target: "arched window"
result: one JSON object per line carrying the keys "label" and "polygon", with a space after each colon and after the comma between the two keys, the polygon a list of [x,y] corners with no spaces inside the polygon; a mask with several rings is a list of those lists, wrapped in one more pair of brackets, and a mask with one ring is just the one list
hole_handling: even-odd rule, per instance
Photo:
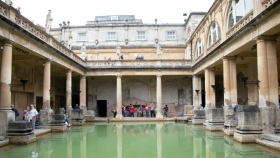
{"label": "arched window", "polygon": [[202,38],[199,38],[196,43],[196,57],[199,57],[203,52],[203,43],[201,39]]}
{"label": "arched window", "polygon": [[232,2],[228,17],[228,29],[229,29],[233,26],[249,12],[253,9],[253,4],[252,0],[232,0]]}
{"label": "arched window", "polygon": [[208,36],[208,46],[210,46],[219,39],[220,39],[220,34],[221,36],[220,29],[220,28],[217,22],[215,21],[213,22],[211,23],[213,24],[211,24]]}

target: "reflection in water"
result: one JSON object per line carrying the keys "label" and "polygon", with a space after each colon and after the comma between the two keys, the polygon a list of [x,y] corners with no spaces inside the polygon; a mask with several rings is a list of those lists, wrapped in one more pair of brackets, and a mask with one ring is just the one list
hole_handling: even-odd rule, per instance
{"label": "reflection in water", "polygon": [[205,131],[203,126],[194,126],[190,124],[160,123],[118,123],[114,124],[100,123],[96,123],[81,127],[72,127],[68,129],[68,131],[62,134],[51,134],[40,139],[35,143],[25,146],[9,146],[0,148],[0,158],[31,158],[54,158],[58,157],[77,158],[151,158],[179,158],[183,157],[198,158],[272,158],[280,157],[278,153],[270,153],[264,150],[261,146],[254,144],[241,144],[234,141],[232,137],[224,136],[223,133]]}

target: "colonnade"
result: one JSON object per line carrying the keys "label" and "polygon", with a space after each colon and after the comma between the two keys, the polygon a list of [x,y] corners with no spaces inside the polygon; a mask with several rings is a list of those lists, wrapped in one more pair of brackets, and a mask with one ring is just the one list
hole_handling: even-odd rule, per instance
{"label": "colonnade", "polygon": [[[257,104],[261,108],[277,108],[278,104],[278,77],[277,64],[276,41],[276,36],[261,36],[256,40],[257,48],[257,67],[258,85],[258,91],[259,99]],[[223,57],[223,77],[224,99],[225,120],[226,122],[228,118],[226,116],[229,111],[233,107],[238,104],[237,78],[237,74],[236,57]],[[205,108],[216,108],[215,93],[211,86],[211,85],[215,85],[215,73],[210,66],[204,69],[205,85],[205,101],[206,103]],[[201,83],[201,79],[203,75],[195,74],[193,76],[193,101],[194,109],[198,109],[201,103],[201,98],[198,92],[202,90]],[[263,119],[263,125],[264,131],[268,130],[269,123],[271,118],[268,118],[269,112],[261,115],[267,115],[267,119]],[[194,91],[197,90],[197,92]]]}

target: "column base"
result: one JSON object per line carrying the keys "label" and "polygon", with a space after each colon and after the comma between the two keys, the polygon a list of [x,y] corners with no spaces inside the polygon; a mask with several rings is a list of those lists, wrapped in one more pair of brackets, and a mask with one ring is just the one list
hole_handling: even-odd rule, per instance
{"label": "column base", "polygon": [[192,123],[194,125],[204,125],[202,124],[206,121],[204,117],[204,119],[198,118],[193,118]]}
{"label": "column base", "polygon": [[163,115],[161,113],[157,113],[156,116],[156,120],[163,120]]}
{"label": "column base", "polygon": [[224,134],[231,136],[234,134],[236,127],[235,120],[227,120],[229,121],[225,122],[223,130]]}
{"label": "column base", "polygon": [[117,114],[115,118],[115,120],[122,120],[123,118],[122,114]]}
{"label": "column base", "polygon": [[30,134],[32,135],[18,136],[8,136],[9,138],[9,142],[12,144],[29,144],[35,142],[36,142],[36,138],[35,134]]}
{"label": "column base", "polygon": [[242,143],[253,143],[257,141],[255,140],[259,137],[260,133],[258,135],[257,133],[255,134],[250,133],[250,134],[239,133],[235,132],[234,135],[234,140],[235,140]]}
{"label": "column base", "polygon": [[206,125],[206,129],[210,131],[222,131],[224,126],[224,122],[207,122]]}
{"label": "column base", "polygon": [[71,120],[71,125],[74,126],[82,126],[86,124],[84,120]]}
{"label": "column base", "polygon": [[4,140],[6,138],[6,134],[8,127],[8,123],[11,122],[15,121],[15,116],[14,112],[10,109],[9,110],[3,109],[1,109],[0,112],[0,121],[1,119],[0,124],[0,141]]}
{"label": "column base", "polygon": [[62,125],[58,126],[54,125],[55,126],[51,126],[51,132],[65,132],[67,130],[67,126],[66,125]]}
{"label": "column base", "polygon": [[46,108],[41,110],[40,109],[39,115],[40,113],[40,126],[49,126],[49,124],[52,120],[52,118],[53,110],[50,108]]}

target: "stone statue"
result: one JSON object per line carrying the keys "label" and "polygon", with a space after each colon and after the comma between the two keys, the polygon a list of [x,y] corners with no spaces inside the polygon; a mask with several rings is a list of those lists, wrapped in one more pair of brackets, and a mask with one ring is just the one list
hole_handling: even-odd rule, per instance
{"label": "stone statue", "polygon": [[158,43],[156,46],[156,58],[159,59],[161,58],[162,53],[162,49],[160,45]]}
{"label": "stone statue", "polygon": [[121,53],[121,47],[119,45],[116,47],[116,51],[117,59],[120,59]]}
{"label": "stone statue", "polygon": [[52,22],[53,20],[51,16],[51,10],[49,10],[47,15],[46,18],[45,29],[47,33],[49,33],[51,28]]}
{"label": "stone statue", "polygon": [[87,58],[86,51],[86,47],[84,42],[83,45],[81,47],[81,58],[84,60],[88,59]]}

